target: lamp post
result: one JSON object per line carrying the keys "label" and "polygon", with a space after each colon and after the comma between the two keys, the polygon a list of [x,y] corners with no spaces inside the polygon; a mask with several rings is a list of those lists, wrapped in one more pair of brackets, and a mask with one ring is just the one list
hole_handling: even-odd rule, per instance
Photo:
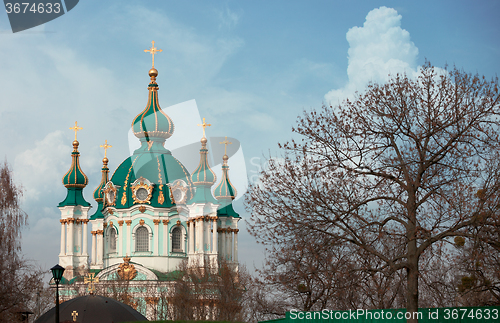
{"label": "lamp post", "polygon": [[53,278],[56,284],[56,311],[55,322],[57,323],[61,322],[59,320],[59,299],[58,286],[62,278],[65,269],[59,265],[58,264],[51,268],[51,273],[52,271]]}

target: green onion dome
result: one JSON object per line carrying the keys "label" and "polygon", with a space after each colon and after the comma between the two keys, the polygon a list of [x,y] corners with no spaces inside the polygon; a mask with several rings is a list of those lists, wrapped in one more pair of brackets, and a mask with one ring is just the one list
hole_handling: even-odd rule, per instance
{"label": "green onion dome", "polygon": [[159,88],[156,82],[156,76],[158,75],[158,71],[153,67],[149,72],[151,78],[151,82],[148,86],[149,92],[149,97],[147,105],[145,109],[135,117],[132,123],[132,129],[135,136],[139,138],[146,138],[148,141],[152,139],[163,140],[167,139],[174,133],[174,124],[168,115],[160,108],[158,100],[158,92]]}
{"label": "green onion dome", "polygon": [[73,141],[72,163],[70,168],[66,174],[64,175],[62,180],[63,184],[67,189],[67,195],[64,201],[59,204],[59,207],[62,207],[70,205],[73,206],[79,205],[84,206],[90,206],[90,204],[84,199],[83,194],[83,189],[88,183],[88,179],[81,169],[79,163],[79,154],[78,150],[79,142],[76,140]]}
{"label": "green onion dome", "polygon": [[216,175],[210,167],[207,158],[208,150],[206,146],[207,140],[204,136],[201,140],[202,147],[200,150],[200,161],[198,166],[191,176],[191,181],[192,179],[193,184],[198,185],[210,185],[210,186],[214,184],[216,180]]}
{"label": "green onion dome", "polygon": [[228,163],[228,157],[226,153],[223,157],[222,173],[222,177],[221,181],[214,190],[214,195],[217,200],[233,200],[237,195],[236,188],[232,184],[229,178],[228,173],[229,168]]}
{"label": "green onion dome", "polygon": [[95,190],[93,194],[94,198],[98,203],[102,203],[103,201],[103,193],[102,191],[108,181],[109,168],[107,167],[108,163],[108,159],[106,156],[103,160],[103,166],[101,171],[102,173],[102,177],[101,181],[99,185]]}
{"label": "green onion dome", "polygon": [[79,143],[76,139],[73,143],[72,162],[70,169],[64,176],[62,180],[63,183],[66,188],[84,188],[88,183],[88,179],[81,169],[79,163],[79,155],[78,149]]}

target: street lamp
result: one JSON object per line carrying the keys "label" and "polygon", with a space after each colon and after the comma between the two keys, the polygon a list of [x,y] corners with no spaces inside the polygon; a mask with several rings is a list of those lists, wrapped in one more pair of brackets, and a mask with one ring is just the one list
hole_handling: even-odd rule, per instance
{"label": "street lamp", "polygon": [[59,265],[58,264],[51,268],[51,273],[52,271],[53,278],[56,284],[56,319],[55,323],[59,323],[59,299],[58,286],[62,278],[65,269]]}

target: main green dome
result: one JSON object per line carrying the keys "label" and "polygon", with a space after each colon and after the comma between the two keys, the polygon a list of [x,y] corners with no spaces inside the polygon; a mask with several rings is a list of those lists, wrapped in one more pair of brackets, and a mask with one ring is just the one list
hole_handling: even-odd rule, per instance
{"label": "main green dome", "polygon": [[[176,180],[183,180],[187,187],[187,197],[190,198],[194,192],[192,180],[189,172],[183,164],[173,156],[169,150],[164,147],[165,140],[173,134],[174,128],[173,122],[159,106],[158,99],[156,77],[159,73],[153,67],[149,72],[151,81],[148,87],[149,91],[148,105],[140,114],[135,117],[132,123],[132,130],[141,142],[141,147],[120,164],[112,176],[111,181],[117,189],[114,208],[129,208],[135,204],[140,203],[157,207],[169,208],[174,204],[170,187]],[[139,201],[135,195],[133,185],[136,180],[143,183],[149,181],[153,187],[150,196],[148,195],[147,202]]]}
{"label": "main green dome", "polygon": [[145,142],[142,147],[135,151],[133,155],[124,160],[115,171],[110,181],[118,187],[115,206],[117,208],[129,208],[135,204],[133,198],[132,185],[137,179],[144,178],[155,184],[154,185],[149,205],[156,207],[163,207],[167,208],[173,205],[169,186],[176,180],[183,180],[187,185],[189,190],[188,195],[193,193],[192,183],[189,172],[182,163],[173,156],[170,151],[159,145],[155,142],[152,148],[148,150],[148,146]]}

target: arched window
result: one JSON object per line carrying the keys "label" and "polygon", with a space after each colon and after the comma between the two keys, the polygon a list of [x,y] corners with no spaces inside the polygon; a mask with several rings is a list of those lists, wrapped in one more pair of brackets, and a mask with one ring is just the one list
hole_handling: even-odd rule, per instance
{"label": "arched window", "polygon": [[111,227],[109,231],[109,252],[111,253],[115,253],[116,251],[116,229],[113,227]]}
{"label": "arched window", "polygon": [[181,234],[182,236],[181,228],[179,227],[175,227],[172,231],[172,252],[182,252],[181,245]]}
{"label": "arched window", "polygon": [[137,229],[135,234],[136,246],[135,251],[138,252],[145,252],[149,251],[149,233],[147,229],[143,226],[142,226]]}

